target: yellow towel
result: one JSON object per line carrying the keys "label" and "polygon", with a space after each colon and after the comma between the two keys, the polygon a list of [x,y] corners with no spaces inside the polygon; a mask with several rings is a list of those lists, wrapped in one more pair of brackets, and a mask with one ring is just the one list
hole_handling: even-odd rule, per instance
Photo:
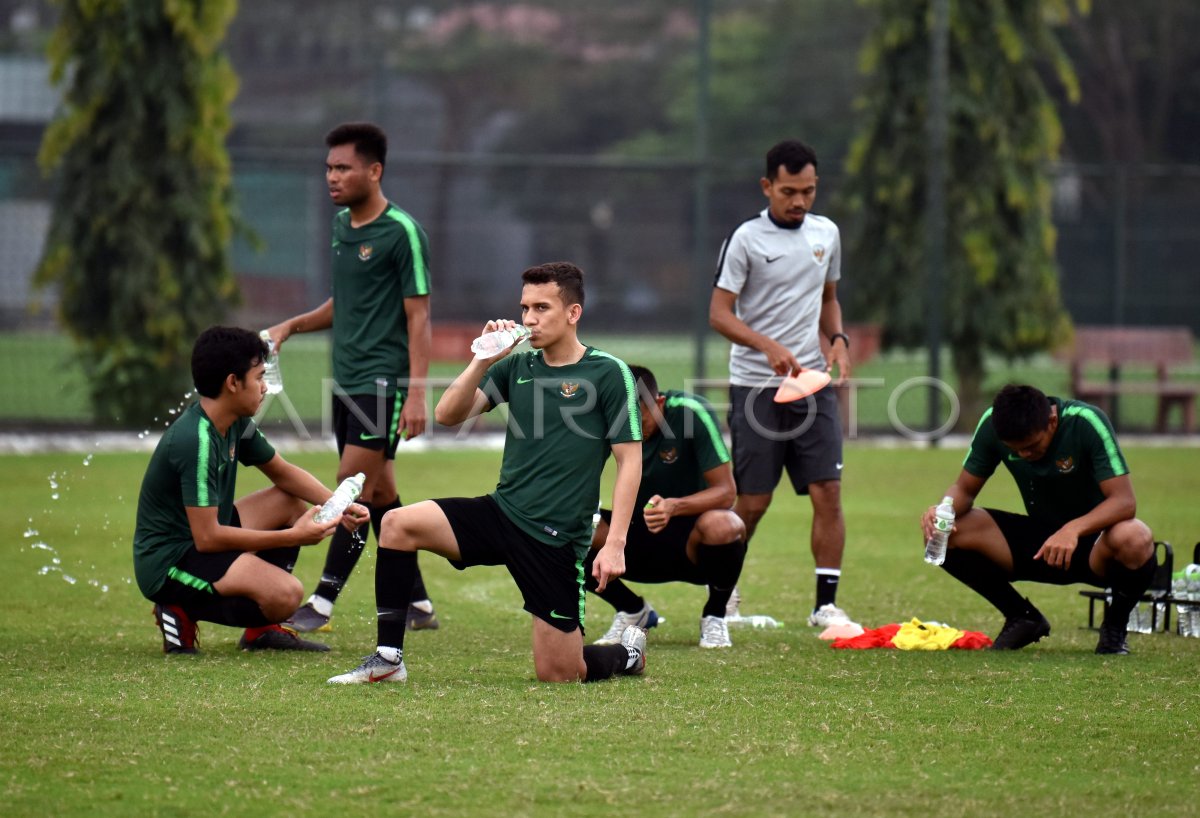
{"label": "yellow towel", "polygon": [[954,643],[964,635],[964,631],[949,626],[923,623],[915,618],[908,623],[902,624],[891,642],[895,648],[903,650],[945,650],[951,648]]}

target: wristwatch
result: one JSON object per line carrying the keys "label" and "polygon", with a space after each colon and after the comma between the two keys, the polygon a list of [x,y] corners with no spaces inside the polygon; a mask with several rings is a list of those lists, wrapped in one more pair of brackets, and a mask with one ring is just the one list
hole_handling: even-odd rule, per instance
{"label": "wristwatch", "polygon": [[831,346],[839,337],[843,340],[847,349],[851,348],[850,347],[850,339],[845,333],[839,332],[830,336],[829,339]]}

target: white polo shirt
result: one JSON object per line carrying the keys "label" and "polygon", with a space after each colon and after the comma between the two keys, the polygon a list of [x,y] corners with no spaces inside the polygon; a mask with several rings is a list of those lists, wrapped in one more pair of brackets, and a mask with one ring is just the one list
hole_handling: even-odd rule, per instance
{"label": "white polo shirt", "polygon": [[[825,371],[826,363],[820,347],[819,320],[824,284],[840,280],[841,247],[839,229],[830,219],[809,213],[796,228],[781,227],[773,221],[765,210],[738,226],[722,245],[714,286],[736,294],[735,315],[750,328],[786,346],[804,368]],[[736,386],[758,386],[772,379],[779,380],[762,352],[734,343],[730,355],[730,380]]]}

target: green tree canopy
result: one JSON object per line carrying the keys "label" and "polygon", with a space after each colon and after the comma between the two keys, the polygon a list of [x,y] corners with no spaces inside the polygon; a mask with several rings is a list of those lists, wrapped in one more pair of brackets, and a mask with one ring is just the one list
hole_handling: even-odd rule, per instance
{"label": "green tree canopy", "polygon": [[219,46],[236,8],[236,0],[61,0],[59,21],[49,48],[54,83],[65,85],[64,106],[45,134],[39,159],[44,169],[56,175],[52,222],[37,281],[60,288],[61,317],[75,338],[89,381],[96,418],[107,422],[144,423],[178,402],[190,382],[190,348],[199,331],[224,317],[237,292],[227,253],[232,228],[230,166],[223,142],[230,126],[228,107],[236,91],[236,79]]}
{"label": "green tree canopy", "polygon": [[[1073,98],[1077,95],[1075,77],[1050,24],[1063,17],[1068,0],[999,0],[987,3],[950,0],[948,125],[946,187],[947,221],[943,322],[967,422],[979,417],[985,352],[1019,356],[1048,348],[1069,330],[1058,287],[1048,163],[1058,155],[1063,131],[1041,72],[1047,65]],[[861,69],[870,79],[860,102],[862,120],[847,161],[847,204],[854,213],[850,242],[856,275],[851,316],[881,321],[886,343],[917,347],[924,344],[929,309],[925,225],[927,206],[926,171],[930,156],[926,127],[930,66],[930,0],[874,1],[880,18],[863,48]]]}

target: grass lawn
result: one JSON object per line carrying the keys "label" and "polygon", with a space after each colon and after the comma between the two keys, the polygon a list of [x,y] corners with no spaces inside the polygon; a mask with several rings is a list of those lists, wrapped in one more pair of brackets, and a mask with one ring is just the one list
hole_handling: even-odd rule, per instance
{"label": "grass lawn", "polygon": [[[503,568],[455,571],[437,558],[421,557],[443,628],[410,635],[406,648],[408,684],[332,689],[324,679],[354,666],[374,646],[372,546],[335,611],[330,654],[252,656],[236,650],[237,631],[204,623],[200,657],[163,657],[148,603],[132,584],[129,545],[145,453],[0,457],[0,489],[12,509],[0,539],[13,580],[0,597],[0,811],[6,816],[410,814],[423,816],[1092,815],[1195,814],[1200,726],[1200,641],[1169,635],[1131,635],[1132,657],[1097,657],[1077,589],[1029,585],[1023,588],[1054,623],[1053,636],[1019,653],[833,651],[802,624],[814,594],[807,503],[782,494],[759,530],[741,582],[744,613],[767,613],[787,623],[779,630],[733,630],[734,649],[702,652],[696,646],[702,590],[685,585],[650,586],[645,592],[667,622],[650,633],[648,675],[592,685],[547,686],[533,681],[528,616]],[[840,603],[868,627],[920,617],[996,634],[1000,618],[983,601],[922,561],[916,518],[955,476],[962,452],[849,446],[844,481],[848,544]],[[1184,557],[1200,534],[1195,450],[1129,448],[1142,517]],[[497,452],[433,451],[401,454],[397,474],[404,500],[489,491],[499,466]],[[984,490],[987,503],[1015,510],[1019,501],[1006,475]],[[325,555],[321,545],[304,553],[297,573],[311,590]],[[329,481],[336,468],[332,453],[291,457]],[[591,598],[586,622],[593,637],[605,631],[612,612]],[[243,471],[242,494],[262,484],[259,474]]]}

